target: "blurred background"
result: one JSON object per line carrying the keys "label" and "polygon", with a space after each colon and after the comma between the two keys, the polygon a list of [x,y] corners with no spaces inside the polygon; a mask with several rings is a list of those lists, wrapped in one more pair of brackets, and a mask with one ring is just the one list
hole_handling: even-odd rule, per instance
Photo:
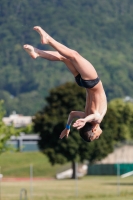
{"label": "blurred background", "polygon": [[[22,0],[0,0],[0,119],[0,200],[35,199],[39,200],[46,199],[54,200],[67,199],[72,200],[76,198],[84,200],[89,199],[97,200],[98,199],[114,200],[121,199],[133,199],[133,99],[133,55],[133,1],[129,0],[82,0],[78,1],[63,0]],[[82,141],[77,131],[72,128],[70,137],[67,139],[59,140],[59,135],[65,126],[68,115],[71,110],[84,110],[85,102],[85,90],[76,85],[73,77],[66,67],[62,62],[52,62],[39,58],[33,60],[23,49],[23,44],[30,44],[40,49],[47,50],[54,50],[47,45],[42,45],[40,41],[40,36],[32,28],[37,25],[40,26],[54,38],[65,45],[77,51],[94,65],[104,86],[108,102],[108,111],[101,125],[103,133],[99,140],[89,144]]]}

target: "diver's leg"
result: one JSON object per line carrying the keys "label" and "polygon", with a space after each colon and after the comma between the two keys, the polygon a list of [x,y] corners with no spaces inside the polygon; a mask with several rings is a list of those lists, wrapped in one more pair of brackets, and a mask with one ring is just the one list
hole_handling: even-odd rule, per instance
{"label": "diver's leg", "polygon": [[44,31],[41,27],[37,26],[35,26],[34,29],[35,30],[40,34],[41,38],[41,43],[44,44],[48,44],[52,46],[55,49],[63,56],[70,60],[73,65],[76,69],[81,75],[83,79],[93,79],[97,78],[97,73],[95,69],[89,61],[88,61],[84,58],[77,52],[74,50],[70,49],[62,44],[53,39],[53,38]]}
{"label": "diver's leg", "polygon": [[69,59],[68,59],[63,56],[57,51],[46,51],[38,49],[30,45],[27,44],[23,46],[23,47],[28,54],[33,58],[36,59],[38,57],[40,57],[46,59],[50,61],[61,61],[65,63],[68,68],[72,73],[75,76],[79,75],[78,74],[77,70],[75,68]]}

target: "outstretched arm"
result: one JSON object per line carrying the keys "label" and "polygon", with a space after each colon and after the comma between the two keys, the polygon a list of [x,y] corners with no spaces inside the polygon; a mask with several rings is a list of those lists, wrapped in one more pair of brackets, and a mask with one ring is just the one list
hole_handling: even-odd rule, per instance
{"label": "outstretched arm", "polygon": [[68,117],[67,123],[65,128],[61,133],[60,137],[59,138],[61,139],[66,136],[67,138],[68,136],[70,131],[70,127],[72,122],[74,118],[81,118],[85,117],[85,113],[84,112],[76,111],[71,111]]}
{"label": "outstretched arm", "polygon": [[87,122],[97,121],[97,123],[100,116],[100,114],[91,114],[89,115],[84,118],[76,120],[74,124],[73,123],[73,127],[76,127],[78,129],[82,128],[86,123]]}

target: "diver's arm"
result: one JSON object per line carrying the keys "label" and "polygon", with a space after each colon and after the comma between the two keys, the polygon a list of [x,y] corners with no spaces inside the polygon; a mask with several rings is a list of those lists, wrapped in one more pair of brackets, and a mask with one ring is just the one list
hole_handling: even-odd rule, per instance
{"label": "diver's arm", "polygon": [[70,126],[74,118],[84,118],[85,117],[85,113],[80,111],[71,111],[68,117],[67,124]]}
{"label": "diver's arm", "polygon": [[84,118],[83,118],[76,120],[74,124],[73,123],[73,127],[74,127],[78,129],[82,128],[87,122],[94,122],[92,121],[98,122],[99,118],[100,118],[100,114],[91,114],[89,115]]}
{"label": "diver's arm", "polygon": [[67,123],[65,128],[61,133],[59,138],[61,139],[65,136],[68,137],[70,130],[70,128],[71,124],[75,117],[76,118],[81,118],[85,117],[85,113],[80,111],[71,111],[68,117]]}

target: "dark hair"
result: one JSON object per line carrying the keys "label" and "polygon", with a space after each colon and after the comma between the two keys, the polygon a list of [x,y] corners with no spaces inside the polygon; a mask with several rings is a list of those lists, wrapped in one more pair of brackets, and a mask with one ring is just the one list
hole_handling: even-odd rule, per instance
{"label": "dark hair", "polygon": [[80,129],[79,130],[80,135],[84,141],[89,142],[91,142],[90,137],[91,136],[90,133],[88,133],[91,129],[92,131],[92,124],[88,122],[87,122],[84,127],[83,127]]}

